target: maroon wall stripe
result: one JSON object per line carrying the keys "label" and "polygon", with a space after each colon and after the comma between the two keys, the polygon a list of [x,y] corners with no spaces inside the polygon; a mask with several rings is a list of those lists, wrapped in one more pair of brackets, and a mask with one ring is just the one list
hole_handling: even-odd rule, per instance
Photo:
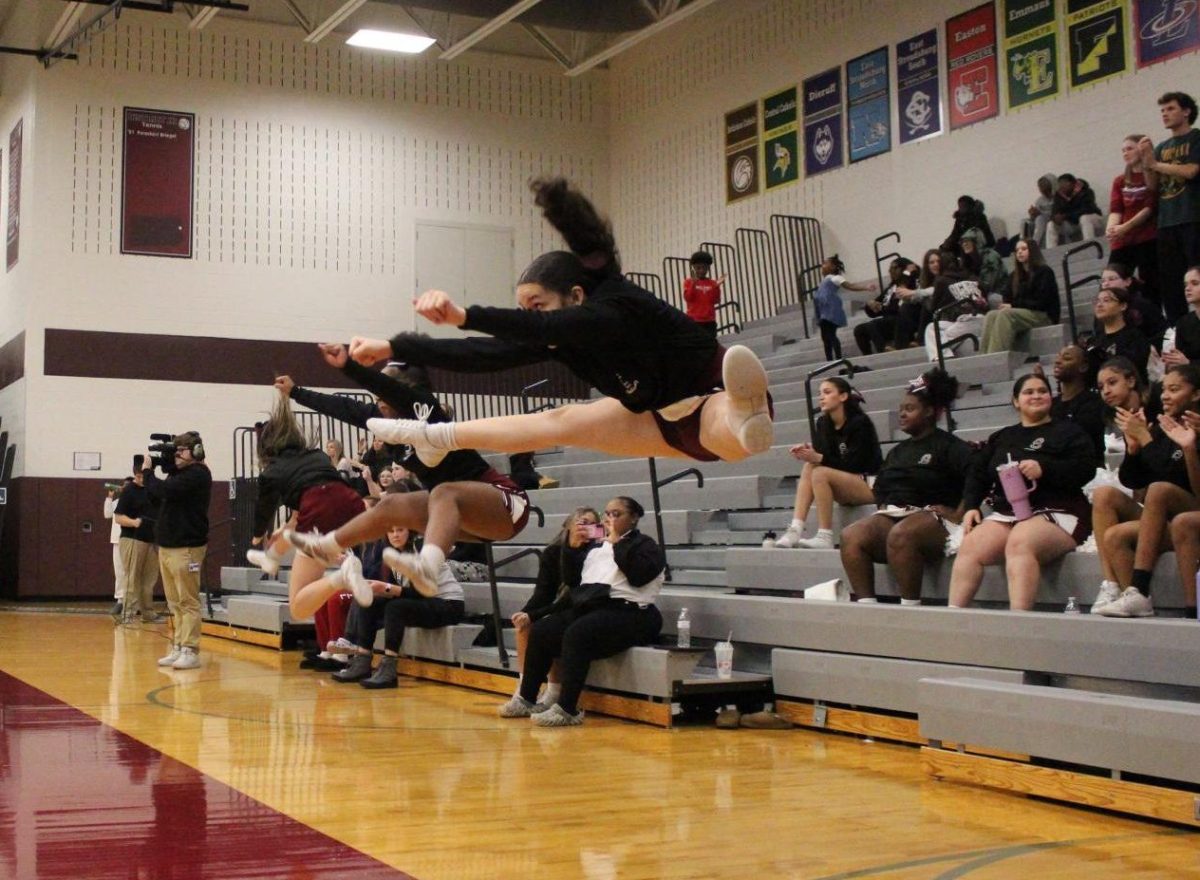
{"label": "maroon wall stripe", "polygon": [[24,373],[25,334],[24,330],[0,347],[0,390],[23,378]]}
{"label": "maroon wall stripe", "polygon": [[[303,342],[115,332],[46,328],[44,374],[69,377],[175,381],[227,384],[269,385],[277,374],[289,374],[297,384],[323,388],[357,388],[349,379],[323,362],[313,342]],[[431,369],[431,378],[438,392],[498,395],[516,394],[527,385],[548,378],[550,383],[537,391],[539,396],[586,398],[589,388],[555,362],[541,364],[484,374],[464,374]]]}

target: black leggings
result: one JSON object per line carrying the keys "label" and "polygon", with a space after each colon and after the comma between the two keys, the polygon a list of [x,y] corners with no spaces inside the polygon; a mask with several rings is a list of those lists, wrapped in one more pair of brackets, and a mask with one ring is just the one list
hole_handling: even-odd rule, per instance
{"label": "black leggings", "polygon": [[840,341],[837,336],[838,326],[830,321],[820,320],[819,325],[821,337],[824,347],[825,356],[827,360],[842,359],[842,350]]}
{"label": "black leggings", "polygon": [[568,713],[574,714],[592,661],[612,656],[634,646],[647,644],[658,635],[662,627],[662,618],[656,606],[639,607],[635,604],[615,599],[608,599],[591,606],[581,614],[574,610],[549,614],[532,624],[524,665],[521,696],[531,703],[536,701],[539,689],[546,680],[553,661],[560,658],[562,691],[558,703]]}
{"label": "black leggings", "polygon": [[351,611],[355,622],[352,638],[357,645],[366,648],[373,647],[376,632],[382,627],[385,634],[384,648],[388,652],[398,655],[406,626],[429,629],[433,629],[456,624],[462,621],[465,615],[465,603],[460,600],[447,600],[424,597],[411,588],[405,588],[399,597],[389,598],[377,596],[372,605],[364,609],[356,605]]}

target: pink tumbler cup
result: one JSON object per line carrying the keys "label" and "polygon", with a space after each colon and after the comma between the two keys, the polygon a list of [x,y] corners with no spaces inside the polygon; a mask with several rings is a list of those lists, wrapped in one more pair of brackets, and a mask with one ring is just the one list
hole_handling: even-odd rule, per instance
{"label": "pink tumbler cup", "polygon": [[1028,520],[1032,515],[1032,511],[1029,501],[1029,494],[1037,488],[1037,482],[1028,483],[1019,469],[1019,463],[1010,461],[997,467],[1002,488],[1016,518],[1020,521]]}

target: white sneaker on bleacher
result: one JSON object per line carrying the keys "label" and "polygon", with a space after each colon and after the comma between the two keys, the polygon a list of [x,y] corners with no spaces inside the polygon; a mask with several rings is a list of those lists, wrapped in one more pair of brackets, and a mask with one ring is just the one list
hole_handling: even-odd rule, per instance
{"label": "white sneaker on bleacher", "polygon": [[801,532],[793,527],[789,527],[782,535],[774,541],[774,546],[778,548],[789,549],[797,547],[802,539]]}
{"label": "white sneaker on bleacher", "polygon": [[1102,607],[1098,614],[1104,616],[1125,618],[1134,617],[1149,617],[1155,614],[1150,598],[1143,595],[1136,587],[1127,587],[1118,598]]}
{"label": "white sneaker on bleacher", "polygon": [[802,539],[797,542],[798,548],[811,549],[821,549],[826,550],[835,549],[835,543],[832,533],[826,530],[820,530],[814,537],[806,539]]}
{"label": "white sneaker on bleacher", "polygon": [[1121,595],[1120,587],[1115,583],[1110,581],[1102,581],[1099,592],[1090,610],[1090,614],[1102,614],[1102,609],[1106,606],[1119,599]]}

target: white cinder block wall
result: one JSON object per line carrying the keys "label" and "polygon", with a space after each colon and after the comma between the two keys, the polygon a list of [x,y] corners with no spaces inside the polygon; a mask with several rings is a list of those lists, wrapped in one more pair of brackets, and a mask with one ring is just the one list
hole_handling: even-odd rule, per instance
{"label": "white cinder block wall", "polygon": [[[231,433],[271,405],[271,371],[289,366],[263,363],[261,387],[43,376],[44,328],[307,341],[413,328],[415,223],[433,220],[513,229],[514,263],[495,268],[507,280],[535,254],[562,245],[533,208],[525,182],[540,173],[563,173],[603,199],[608,190],[606,76],[567,79],[553,62],[490,57],[441,62],[433,58],[407,60],[349,49],[333,38],[315,47],[302,44],[298,30],[215,21],[200,33],[186,31],[184,17],[129,13],[81,52],[80,60],[45,70],[31,62],[10,63],[0,106],[0,135],[23,115],[25,168],[20,265],[2,280],[4,342],[22,327],[26,333],[25,379],[0,393],[3,426],[21,425],[17,476],[92,477],[72,471],[72,451],[102,452],[105,476],[118,477],[150,431],[199,429],[207,440],[215,477],[231,475]],[[189,260],[120,255],[121,115],[125,105],[196,113],[194,258]]]}
{"label": "white cinder block wall", "polygon": [[[724,113],[881,46],[889,45],[893,66],[895,43],[936,26],[944,35],[945,19],[978,5],[965,0],[738,0],[714,5],[615,59],[611,73],[613,212],[627,270],[659,272],[663,255],[686,256],[702,241],[732,241],[736,227],[765,228],[771,213],[811,215],[825,222],[827,250],[841,253],[852,278],[874,278],[872,240],[893,229],[902,235],[901,251],[915,260],[942,241],[950,229],[957,196],[967,192],[983,200],[990,216],[1004,217],[1012,235],[1036,194],[1035,180],[1044,173],[1069,171],[1091,182],[1104,209],[1112,179],[1122,168],[1118,150],[1125,135],[1137,132],[1163,139],[1156,101],[1161,92],[1179,89],[1196,95],[1200,56],[1193,54],[1059,97],[1041,104],[923,142],[898,147],[894,129],[892,152],[726,207],[724,183]],[[895,86],[893,70],[892,110],[895,121]]]}

